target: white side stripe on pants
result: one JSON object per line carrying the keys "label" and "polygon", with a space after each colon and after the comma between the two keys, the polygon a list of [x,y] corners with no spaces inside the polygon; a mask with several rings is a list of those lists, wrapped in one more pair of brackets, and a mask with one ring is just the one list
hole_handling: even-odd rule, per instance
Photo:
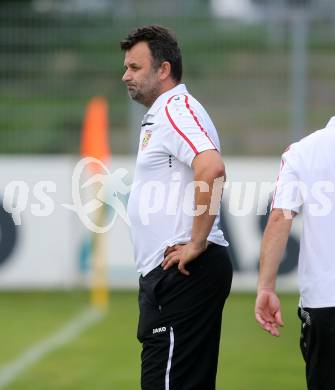
{"label": "white side stripe on pants", "polygon": [[168,359],[166,372],[165,379],[165,390],[169,390],[170,388],[170,373],[172,361],[174,346],[174,334],[173,329],[174,328],[170,327],[170,342],[169,355]]}

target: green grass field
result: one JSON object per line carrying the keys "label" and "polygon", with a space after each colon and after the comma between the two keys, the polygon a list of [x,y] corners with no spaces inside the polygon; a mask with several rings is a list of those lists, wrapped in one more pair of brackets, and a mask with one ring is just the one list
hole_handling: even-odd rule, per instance
{"label": "green grass field", "polygon": [[[99,390],[139,390],[140,346],[136,339],[137,315],[137,298],[135,292],[112,292],[109,311],[101,321],[89,328],[73,341],[49,354],[16,377],[14,381],[5,388],[11,390],[58,390],[62,389]],[[254,390],[258,389],[285,390],[305,390],[304,367],[298,346],[299,340],[299,322],[296,316],[297,295],[282,295],[282,304],[285,327],[280,338],[273,338],[261,330],[254,320],[253,314],[254,294],[233,294],[228,301],[224,312],[220,358],[217,382],[217,390]],[[64,325],[87,307],[88,294],[84,292],[52,293],[2,293],[0,295],[1,330],[0,337],[0,380],[2,368],[22,355],[26,350],[55,333]]]}

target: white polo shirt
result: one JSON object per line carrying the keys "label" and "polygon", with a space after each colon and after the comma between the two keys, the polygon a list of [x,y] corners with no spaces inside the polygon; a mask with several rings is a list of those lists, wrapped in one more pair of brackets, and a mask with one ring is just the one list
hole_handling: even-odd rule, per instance
{"label": "white polo shirt", "polygon": [[290,146],[288,150],[282,156],[281,168],[274,197],[273,208],[289,209],[298,213],[302,211],[303,223],[303,230],[301,238],[298,271],[299,284],[302,306],[313,308],[328,307],[335,306],[335,175],[335,117],[332,117],[326,128],[315,132]]}
{"label": "white polo shirt", "polygon": [[[144,276],[163,262],[165,249],[173,244],[190,242],[192,230],[194,201],[194,173],[191,167],[194,157],[203,151],[214,149],[220,151],[220,145],[217,132],[211,120],[201,104],[190,95],[184,84],[179,84],[174,88],[159,96],[144,117],[141,127],[141,132],[134,181],[128,203],[128,213],[131,224],[131,230],[135,253],[136,269]],[[208,237],[209,241],[225,246],[229,245],[218,227],[219,216],[217,216],[212,229]]]}

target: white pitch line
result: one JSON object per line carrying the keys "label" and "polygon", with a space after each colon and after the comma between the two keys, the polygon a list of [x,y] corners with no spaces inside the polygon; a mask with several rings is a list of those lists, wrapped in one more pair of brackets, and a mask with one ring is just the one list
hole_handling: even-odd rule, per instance
{"label": "white pitch line", "polygon": [[2,389],[13,381],[28,368],[40,360],[49,353],[65,345],[73,340],[81,334],[86,329],[100,321],[103,318],[104,314],[96,309],[89,308],[79,315],[75,317],[57,332],[50,337],[34,345],[34,346],[27,350],[15,360],[1,367],[0,368],[0,389]]}

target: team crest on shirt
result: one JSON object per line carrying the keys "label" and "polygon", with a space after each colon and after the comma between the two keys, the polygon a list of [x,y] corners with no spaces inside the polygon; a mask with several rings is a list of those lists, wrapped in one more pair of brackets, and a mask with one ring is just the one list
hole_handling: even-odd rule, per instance
{"label": "team crest on shirt", "polygon": [[145,131],[141,147],[142,152],[146,147],[147,147],[152,135],[152,130],[149,129]]}

